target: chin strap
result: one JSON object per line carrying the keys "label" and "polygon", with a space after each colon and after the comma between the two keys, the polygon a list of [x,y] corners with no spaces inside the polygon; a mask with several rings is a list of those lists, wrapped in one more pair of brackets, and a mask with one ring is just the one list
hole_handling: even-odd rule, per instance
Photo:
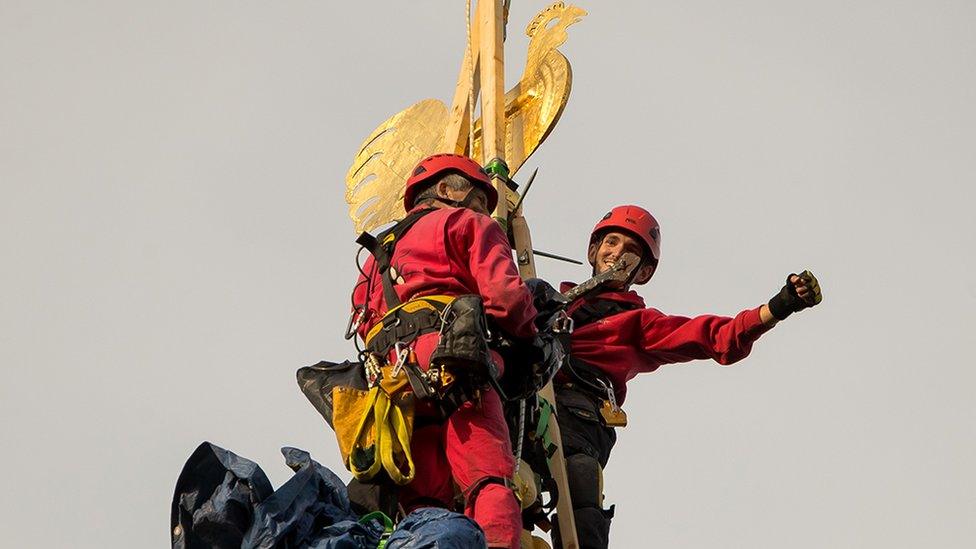
{"label": "chin strap", "polygon": [[449,206],[452,207],[465,208],[469,208],[474,201],[475,195],[473,191],[477,188],[473,185],[463,200],[452,200],[440,197],[434,197],[434,200]]}

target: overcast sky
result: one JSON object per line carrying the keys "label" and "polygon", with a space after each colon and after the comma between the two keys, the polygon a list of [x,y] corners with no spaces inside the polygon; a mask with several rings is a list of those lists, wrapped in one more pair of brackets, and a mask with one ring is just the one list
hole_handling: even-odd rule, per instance
{"label": "overcast sky", "polygon": [[[651,305],[671,314],[734,313],[767,301],[791,271],[814,269],[825,291],[822,307],[793,316],[758,341],[751,356],[729,369],[705,362],[666,367],[631,382],[626,405],[631,425],[622,431],[606,476],[607,501],[617,505],[612,547],[753,548],[969,548],[976,537],[976,376],[971,352],[976,316],[973,200],[976,105],[976,5],[966,1],[579,1],[590,15],[573,27],[563,51],[573,64],[573,94],[557,129],[525,167],[541,169],[525,208],[536,248],[581,258],[592,225],[614,204],[637,203],[650,209],[662,223],[663,255],[657,275],[640,292]],[[361,141],[384,119],[424,97],[450,101],[465,41],[463,0],[375,2],[176,0],[167,2],[0,0],[0,462],[5,478],[0,505],[0,537],[5,547],[165,547],[174,481],[190,452],[205,439],[259,462],[277,486],[290,477],[277,448],[293,444],[345,476],[332,434],[295,386],[294,370],[319,360],[352,357],[352,347],[341,337],[355,274],[353,232],[343,198],[345,174]],[[521,30],[545,2],[514,0],[507,44],[508,84],[521,73],[527,40]],[[539,274],[553,281],[585,279],[589,270],[539,259]]]}

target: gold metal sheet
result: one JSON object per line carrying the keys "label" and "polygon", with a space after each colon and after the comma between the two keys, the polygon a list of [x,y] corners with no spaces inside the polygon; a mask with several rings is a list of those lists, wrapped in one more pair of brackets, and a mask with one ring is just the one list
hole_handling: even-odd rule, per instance
{"label": "gold metal sheet", "polygon": [[[567,104],[572,84],[572,72],[567,58],[556,49],[567,40],[569,26],[581,20],[588,13],[580,8],[557,1],[540,12],[526,28],[526,33],[530,38],[526,65],[519,83],[506,93],[506,126],[505,159],[513,176],[551,132]],[[474,158],[481,156],[481,122],[479,118],[475,126]]]}
{"label": "gold metal sheet", "polygon": [[448,118],[448,109],[444,103],[435,99],[428,99],[419,102],[393,116],[378,126],[363,142],[346,176],[346,190],[345,199],[350,206],[349,213],[357,232],[372,230],[395,219],[402,218],[405,213],[402,204],[405,184],[410,172],[422,158],[435,153],[441,145]]}
{"label": "gold metal sheet", "polygon": [[[427,99],[404,110],[379,125],[363,142],[346,176],[346,201],[350,204],[349,214],[356,232],[369,231],[403,216],[402,201],[404,187],[410,171],[422,158],[445,150],[442,142],[449,120],[449,108],[439,100]],[[580,8],[557,1],[538,14],[525,30],[530,39],[526,64],[521,80],[505,94],[505,114],[506,126],[505,159],[513,176],[552,131],[567,103],[572,85],[572,75],[569,61],[556,49],[568,39],[567,28],[587,14]],[[481,123],[480,118],[475,124],[475,139],[472,157],[481,158]],[[508,196],[510,202],[516,202],[517,198]]]}

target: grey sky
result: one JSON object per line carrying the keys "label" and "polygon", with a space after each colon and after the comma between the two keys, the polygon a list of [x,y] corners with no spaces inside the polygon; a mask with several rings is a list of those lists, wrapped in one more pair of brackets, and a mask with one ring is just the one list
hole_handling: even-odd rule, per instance
{"label": "grey sky", "polygon": [[[972,348],[976,298],[973,201],[976,76],[976,7],[964,1],[843,2],[721,1],[643,2],[578,1],[591,14],[573,28],[564,50],[574,67],[574,94],[556,131],[525,167],[542,167],[526,209],[537,248],[581,258],[589,228],[612,205],[631,202],[649,207],[662,223],[663,255],[659,272],[641,292],[651,305],[671,314],[734,313],[769,299],[789,272],[809,267],[819,275],[826,296],[822,307],[796,315],[759,340],[750,358],[728,369],[706,362],[667,367],[632,382],[627,405],[632,424],[622,432],[606,478],[608,501],[617,504],[612,547],[968,548],[976,536],[976,412]],[[0,463],[7,477],[0,503],[0,537],[8,547],[165,547],[172,486],[186,457],[201,440],[209,440],[259,462],[277,485],[289,477],[277,447],[294,444],[344,475],[331,433],[297,389],[293,370],[321,359],[352,356],[342,334],[353,275],[353,235],[343,199],[343,177],[361,140],[388,116],[427,96],[449,101],[464,44],[464,2],[178,1],[165,2],[0,0],[0,361]],[[508,83],[512,84],[524,64],[524,25],[546,2],[514,1],[508,43]],[[539,274],[554,281],[585,278],[586,270],[539,259]]]}

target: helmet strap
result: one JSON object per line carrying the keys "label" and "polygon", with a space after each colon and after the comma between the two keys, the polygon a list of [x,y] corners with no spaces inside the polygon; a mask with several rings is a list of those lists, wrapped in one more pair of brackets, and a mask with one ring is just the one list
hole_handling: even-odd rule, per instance
{"label": "helmet strap", "polygon": [[457,208],[460,207],[465,207],[461,201],[451,200],[440,197],[435,197],[432,199],[448,206]]}
{"label": "helmet strap", "polygon": [[474,201],[475,197],[475,193],[473,191],[478,188],[476,185],[472,184],[464,199],[460,200],[452,200],[441,197],[434,197],[435,200],[448,206],[462,208],[469,208]]}
{"label": "helmet strap", "polygon": [[473,183],[464,199],[461,201],[459,203],[461,207],[469,208],[474,201],[476,193],[474,192],[477,187]]}

